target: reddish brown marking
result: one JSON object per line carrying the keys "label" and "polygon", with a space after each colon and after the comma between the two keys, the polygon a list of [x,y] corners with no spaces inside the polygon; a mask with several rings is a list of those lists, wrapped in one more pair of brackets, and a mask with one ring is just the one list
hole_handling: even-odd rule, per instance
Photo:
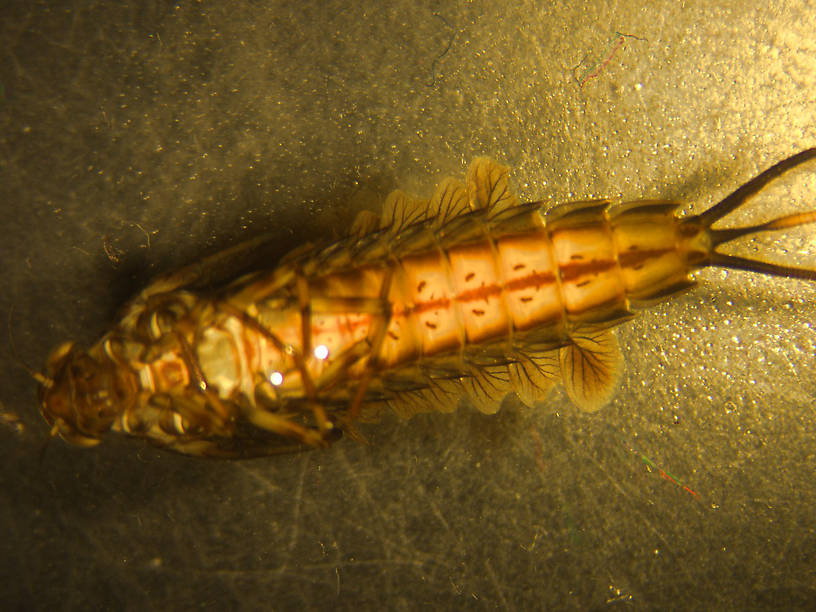
{"label": "reddish brown marking", "polygon": [[519,263],[521,264],[516,264],[513,268],[514,271],[520,270],[525,268],[526,266],[525,264]]}
{"label": "reddish brown marking", "polygon": [[472,273],[468,273],[465,277],[465,280],[468,281],[472,280],[475,277],[475,273],[471,272]]}
{"label": "reddish brown marking", "polygon": [[482,300],[487,301],[491,296],[495,296],[500,294],[502,290],[499,285],[493,285],[489,286],[484,286],[461,293],[455,297],[456,301],[462,302],[466,302]]}
{"label": "reddish brown marking", "polygon": [[663,249],[658,249],[630,251],[624,253],[620,253],[618,259],[621,266],[628,268],[639,269],[638,266],[642,267],[645,262],[650,259],[655,259],[673,251],[673,248],[667,248]]}
{"label": "reddish brown marking", "polygon": [[432,300],[425,302],[418,302],[414,304],[413,308],[406,309],[406,311],[411,311],[418,314],[431,310],[442,309],[447,309],[450,305],[450,300],[446,298],[440,298],[442,299]]}
{"label": "reddish brown marking", "polygon": [[425,323],[426,327],[430,328],[431,329],[437,329],[437,325],[429,321],[426,321]]}
{"label": "reddish brown marking", "polygon": [[[370,325],[370,318],[366,316],[355,317],[353,320],[352,317],[346,316],[341,319],[336,325],[326,324],[319,324],[313,320],[311,331],[313,337],[319,336],[336,330],[341,333],[345,332],[351,335],[358,329],[362,327],[366,327]],[[391,315],[395,317],[402,314],[395,309]]]}
{"label": "reddish brown marking", "polygon": [[[365,323],[361,321],[352,321],[351,317],[346,316],[342,318],[339,326],[341,332],[345,327],[345,331],[349,334],[353,334],[357,327],[358,328]],[[312,333],[315,334],[315,326],[313,326]]]}
{"label": "reddish brown marking", "polygon": [[417,292],[420,293],[422,292],[427,283],[423,280],[422,282],[421,280],[417,287]]}
{"label": "reddish brown marking", "polygon": [[472,313],[475,315],[479,316],[483,316],[485,313],[485,311],[480,309],[472,309]]}
{"label": "reddish brown marking", "polygon": [[399,340],[399,338],[394,332],[389,330],[387,333],[393,339],[397,341]]}
{"label": "reddish brown marking", "polygon": [[576,283],[576,287],[583,287],[589,284],[592,281],[589,279],[586,280],[579,283]]}
{"label": "reddish brown marking", "polygon": [[[504,290],[511,292],[523,290],[533,287],[537,288],[555,283],[555,276],[551,273],[542,273],[536,272],[520,278],[514,279],[505,284]],[[460,293],[453,298],[458,302],[463,303],[475,301],[487,301],[491,298],[501,294],[503,288],[499,285],[491,285],[477,288]],[[407,316],[409,311],[418,314],[432,310],[445,309],[450,307],[451,300],[444,298],[422,302],[417,302],[411,307],[403,309],[395,307],[392,313],[392,317]],[[527,298],[527,302],[533,299]]]}
{"label": "reddish brown marking", "polygon": [[505,286],[506,290],[511,291],[517,291],[532,287],[538,288],[543,285],[553,284],[555,282],[555,278],[554,274],[548,272],[544,273],[539,273],[535,272],[519,279],[514,279],[508,282]]}
{"label": "reddish brown marking", "polygon": [[[451,305],[451,301],[448,297],[425,301],[418,301],[411,305],[397,303],[393,305],[391,316],[395,319],[408,317],[412,314],[420,314],[435,310],[448,310]],[[542,286],[554,284],[556,279],[554,274],[547,272],[535,272],[522,277],[511,280],[504,285],[504,291],[514,292],[532,288],[538,289]],[[491,285],[469,290],[455,296],[455,300],[460,303],[466,303],[476,301],[487,301],[492,297],[499,296],[503,290],[500,285]],[[371,324],[370,320],[364,317],[359,320],[347,321],[347,325],[350,331]],[[315,337],[326,331],[314,325],[312,332]],[[535,297],[525,296],[519,299],[524,303],[532,302]],[[570,267],[581,267],[587,270],[590,266],[586,264],[580,265],[574,264]],[[420,281],[418,288],[427,286],[426,281]],[[515,268],[527,267],[523,264],[518,264]],[[426,323],[430,329],[437,328],[431,324]],[[399,341],[399,338],[394,336],[389,332],[392,338]]]}
{"label": "reddish brown marking", "polygon": [[588,274],[598,274],[609,270],[615,267],[616,263],[614,260],[594,260],[586,263],[574,264],[568,264],[560,266],[561,278],[563,282],[569,282]]}

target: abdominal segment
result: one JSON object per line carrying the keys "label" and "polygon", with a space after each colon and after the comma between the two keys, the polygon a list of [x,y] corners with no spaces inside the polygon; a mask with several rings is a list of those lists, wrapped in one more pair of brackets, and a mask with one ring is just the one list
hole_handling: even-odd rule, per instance
{"label": "abdominal segment", "polygon": [[381,227],[289,262],[275,271],[276,287],[261,275],[247,281],[216,307],[218,323],[202,335],[196,349],[204,373],[226,400],[239,395],[257,404],[259,383],[266,389],[265,401],[284,403],[305,399],[354,414],[376,405],[389,405],[402,415],[429,410],[452,411],[463,394],[481,411],[495,412],[506,393],[515,392],[526,404],[541,400],[556,382],[562,382],[572,400],[584,410],[595,410],[610,398],[619,375],[621,360],[611,328],[632,316],[630,297],[645,299],[686,278],[682,257],[674,252],[673,205],[624,206],[618,216],[605,200],[577,203],[545,213],[541,203],[519,205],[507,186],[507,169],[482,158],[472,165],[465,184],[446,178],[429,200],[418,200],[397,191],[388,198]]}

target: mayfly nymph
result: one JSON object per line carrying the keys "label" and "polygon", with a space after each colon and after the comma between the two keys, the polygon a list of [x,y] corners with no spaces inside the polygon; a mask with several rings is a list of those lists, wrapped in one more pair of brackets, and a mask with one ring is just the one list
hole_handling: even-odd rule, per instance
{"label": "mayfly nymph", "polygon": [[542,399],[557,381],[581,410],[597,410],[613,395],[623,359],[611,329],[634,316],[634,310],[694,286],[690,273],[708,265],[816,281],[816,271],[722,254],[717,247],[742,236],[816,222],[816,211],[792,214],[747,227],[716,229],[712,226],[782,174],[816,157],[816,147],[777,163],[698,216],[678,216],[676,202],[648,200],[610,206],[609,200],[573,202],[545,211],[543,201],[520,204],[508,185],[508,169],[482,157],[471,164],[464,182],[449,178],[440,183],[429,200],[418,200],[398,190],[387,197],[381,218],[362,212],[347,237],[325,248],[299,248],[274,267],[250,273],[207,295],[193,289],[196,279],[218,256],[157,279],[128,304],[120,321],[88,350],[67,342],[48,358],[47,373],[39,376],[42,413],[55,434],[80,445],[93,446],[108,432],[126,433],[187,454],[229,457],[247,457],[325,445],[386,405],[404,417],[422,411],[452,411],[463,393],[481,412],[494,413],[505,395],[513,391],[528,406]]}

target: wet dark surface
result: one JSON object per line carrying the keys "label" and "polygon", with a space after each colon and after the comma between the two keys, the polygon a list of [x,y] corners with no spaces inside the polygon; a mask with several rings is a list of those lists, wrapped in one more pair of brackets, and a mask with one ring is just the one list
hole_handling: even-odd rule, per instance
{"label": "wet dark surface", "polygon": [[[464,410],[363,426],[369,445],[343,440],[327,451],[243,462],[223,462],[183,457],[119,438],[85,451],[52,439],[37,410],[36,387],[19,361],[40,369],[50,349],[69,339],[90,344],[110,325],[122,304],[154,276],[241,240],[271,231],[270,261],[307,240],[329,240],[397,185],[425,195],[442,176],[463,174],[467,161],[483,153],[510,164],[521,199],[579,199],[607,195],[691,200],[699,211],[772,162],[816,143],[812,36],[816,17],[803,1],[783,10],[746,10],[739,1],[713,10],[669,1],[621,7],[564,4],[355,3],[138,3],[128,7],[89,2],[15,3],[0,8],[0,201],[4,219],[0,258],[3,277],[0,406],[0,600],[7,609],[440,608],[642,609],[646,608],[807,609],[816,606],[814,463],[814,287],[801,283],[706,271],[701,290],[660,306],[618,331],[628,365],[615,401],[595,415],[576,412],[560,389],[533,412],[509,403],[492,418]],[[813,263],[816,245],[805,231],[783,241],[763,240],[755,245],[777,257]],[[775,193],[779,202],[813,203],[814,173],[803,172]]]}

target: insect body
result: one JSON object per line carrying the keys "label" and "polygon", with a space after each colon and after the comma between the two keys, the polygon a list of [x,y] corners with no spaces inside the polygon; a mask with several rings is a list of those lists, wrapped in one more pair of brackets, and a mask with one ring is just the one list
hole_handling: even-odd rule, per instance
{"label": "insect body", "polygon": [[757,226],[713,230],[711,226],[785,171],[816,157],[814,148],[778,163],[699,216],[677,217],[675,202],[637,201],[611,207],[606,199],[566,204],[545,213],[541,202],[519,204],[508,185],[507,169],[483,158],[471,164],[465,182],[445,179],[426,202],[397,191],[388,196],[381,221],[362,213],[348,237],[324,249],[305,248],[286,257],[277,267],[249,274],[206,296],[189,289],[213,259],[157,280],[128,305],[120,322],[87,351],[70,342],[53,352],[41,381],[42,412],[57,434],[79,444],[94,445],[109,431],[128,433],[189,454],[242,457],[325,445],[385,404],[405,416],[424,410],[453,411],[463,390],[483,412],[496,412],[503,395],[514,390],[527,405],[541,399],[558,380],[578,407],[594,411],[611,398],[622,360],[611,328],[633,316],[634,309],[693,286],[689,273],[709,264],[816,281],[816,271],[722,255],[716,247],[744,235],[816,222],[816,211],[781,217]]}

